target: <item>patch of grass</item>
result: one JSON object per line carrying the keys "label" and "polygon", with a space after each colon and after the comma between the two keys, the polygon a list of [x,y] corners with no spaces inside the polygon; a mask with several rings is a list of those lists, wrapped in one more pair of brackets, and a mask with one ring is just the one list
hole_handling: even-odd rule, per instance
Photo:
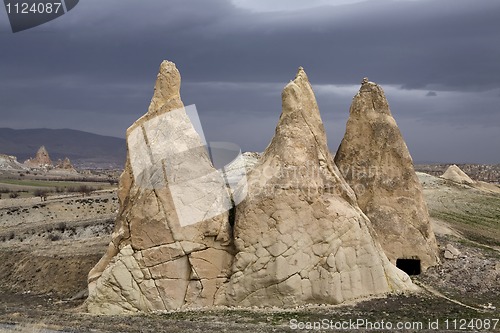
{"label": "patch of grass", "polygon": [[2,179],[1,178],[0,183],[14,185],[26,186],[35,187],[66,187],[78,185],[82,184],[83,183],[75,182],[52,181],[38,180],[29,180],[7,179]]}
{"label": "patch of grass", "polygon": [[433,204],[429,205],[430,216],[446,222],[459,231],[465,236],[470,239],[477,242],[496,246],[500,246],[500,196],[479,191],[468,190],[468,191],[461,190],[451,193],[445,197],[441,197],[442,201],[439,205]]}
{"label": "patch of grass", "polygon": [[461,244],[471,247],[476,248],[483,250],[486,255],[492,258],[499,259],[500,259],[500,252],[488,246],[483,245],[478,243],[471,239],[471,240],[467,239],[463,239],[457,238],[456,241]]}
{"label": "patch of grass", "polygon": [[500,221],[476,214],[472,214],[457,212],[446,212],[432,211],[430,216],[442,220],[448,223],[463,234],[468,238],[474,241],[485,244],[496,246],[500,246]]}

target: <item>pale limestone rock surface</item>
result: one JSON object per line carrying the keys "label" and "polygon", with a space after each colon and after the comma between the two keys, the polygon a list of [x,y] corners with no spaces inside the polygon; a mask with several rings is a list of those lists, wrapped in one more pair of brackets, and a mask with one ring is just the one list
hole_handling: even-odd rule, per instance
{"label": "pale limestone rock surface", "polygon": [[347,124],[345,135],[335,157],[335,162],[347,181],[355,192],[359,206],[371,221],[377,234],[377,238],[391,262],[395,263],[398,258],[420,258],[422,271],[438,263],[438,248],[429,220],[428,211],[423,197],[422,188],[414,169],[412,159],[398,127],[392,115],[385,95],[381,87],[365,78],[359,91],[353,99]]}
{"label": "pale limestone rock surface", "polygon": [[463,184],[472,185],[475,183],[471,178],[456,165],[450,165],[445,172],[441,176],[441,178],[453,181],[459,183]]}
{"label": "pale limestone rock surface", "polygon": [[456,259],[460,257],[461,253],[461,252],[452,245],[451,244],[447,244],[447,245],[444,252],[444,258],[447,259]]}
{"label": "pale limestone rock surface", "polygon": [[119,193],[120,209],[108,251],[89,274],[89,296],[86,303],[89,312],[105,314],[178,309],[185,307],[212,306],[222,284],[228,280],[233,259],[233,247],[228,216],[228,211],[231,206],[230,198],[221,175],[213,167],[202,141],[190,121],[180,97],[180,74],[173,63],[165,61],[161,64],[155,87],[154,95],[147,113],[133,124],[127,131],[128,156],[125,169],[120,179]]}
{"label": "pale limestone rock surface", "polygon": [[327,146],[325,132],[313,91],[305,73],[301,67],[296,78],[286,86],[282,94],[283,110],[272,141],[247,177],[247,196],[237,207],[234,229],[235,244],[237,252],[230,281],[219,299],[220,304],[243,306],[269,306],[290,307],[308,303],[337,304],[350,299],[397,290],[412,288],[412,283],[408,276],[389,262],[378,243],[374,241],[370,222],[357,206],[355,194],[343,179],[334,163]]}
{"label": "pale limestone rock surface", "polygon": [[23,170],[27,168],[26,166],[18,162],[16,157],[14,156],[7,155],[3,154],[0,154],[0,170]]}

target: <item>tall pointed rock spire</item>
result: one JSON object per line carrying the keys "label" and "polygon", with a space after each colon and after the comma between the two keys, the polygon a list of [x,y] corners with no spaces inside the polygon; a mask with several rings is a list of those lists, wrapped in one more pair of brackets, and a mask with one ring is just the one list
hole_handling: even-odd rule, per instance
{"label": "tall pointed rock spire", "polygon": [[365,78],[358,93],[354,96],[344,137],[335,157],[335,162],[355,192],[360,207],[372,222],[377,234],[377,237],[390,261],[396,264],[398,259],[406,259],[415,260],[415,265],[420,265],[423,270],[438,263],[438,247],[430,224],[428,211],[423,197],[422,188],[414,169],[411,156],[395,120],[392,115],[385,95],[381,87]]}
{"label": "tall pointed rock spire", "polygon": [[370,222],[357,206],[354,195],[338,171],[328,150],[325,132],[313,91],[304,70],[300,68],[295,79],[284,88],[282,95],[282,112],[273,138],[260,160],[248,176],[248,196],[236,208],[236,222],[234,227],[235,243],[237,252],[231,278],[226,293],[226,304],[246,306],[254,305],[287,307],[310,303],[335,304],[359,297],[412,287],[409,277],[390,263],[377,242],[373,239]]}

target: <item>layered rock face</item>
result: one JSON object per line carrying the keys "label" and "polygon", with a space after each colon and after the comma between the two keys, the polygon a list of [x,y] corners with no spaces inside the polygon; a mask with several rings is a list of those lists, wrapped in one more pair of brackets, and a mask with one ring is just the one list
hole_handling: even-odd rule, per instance
{"label": "layered rock face", "polygon": [[471,185],[475,183],[470,177],[457,166],[455,165],[450,165],[441,177],[441,178],[464,184]]}
{"label": "layered rock face", "polygon": [[379,245],[373,240],[370,222],[357,206],[355,195],[338,171],[328,150],[325,133],[314,94],[305,72],[300,68],[296,78],[286,86],[282,94],[283,110],[272,141],[248,176],[247,196],[236,208],[236,221],[234,227],[236,254],[231,278],[226,290],[226,304],[244,306],[254,305],[288,307],[309,303],[335,304],[358,297],[411,287],[411,282],[406,274],[398,270],[389,262]]}
{"label": "layered rock face", "polygon": [[0,154],[0,170],[22,170],[26,169],[26,166],[18,162],[16,157],[14,156],[7,155],[3,154]]}
{"label": "layered rock face", "polygon": [[86,303],[90,312],[108,314],[129,312],[178,309],[187,306],[213,306],[221,285],[228,279],[233,258],[233,248],[228,213],[231,203],[224,181],[212,165],[207,152],[187,115],[180,97],[180,74],[173,63],[165,61],[161,64],[149,110],[127,130],[128,155],[125,169],[120,179],[119,193],[120,209],[108,251],[89,274],[89,297]]}
{"label": "layered rock face", "polygon": [[335,157],[335,162],[345,178],[355,192],[359,206],[372,222],[377,234],[377,238],[391,262],[396,263],[396,259],[419,259],[423,270],[438,263],[438,247],[429,220],[428,212],[423,196],[421,185],[414,170],[413,162],[401,133],[392,115],[382,88],[364,78],[361,88],[354,98],[351,107],[345,135]]}
{"label": "layered rock face", "polygon": [[54,166],[51,160],[48,152],[45,147],[46,146],[41,146],[37,152],[35,158],[31,158],[23,163],[29,167],[37,168],[50,167]]}

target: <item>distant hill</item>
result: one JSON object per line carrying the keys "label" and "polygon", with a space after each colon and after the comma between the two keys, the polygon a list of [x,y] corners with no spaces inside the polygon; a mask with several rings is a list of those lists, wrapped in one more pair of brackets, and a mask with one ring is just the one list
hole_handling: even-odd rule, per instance
{"label": "distant hill", "polygon": [[123,167],[126,159],[126,143],[125,139],[101,135],[70,129],[20,129],[0,128],[0,154],[4,154],[16,156],[21,163],[27,159],[35,155],[40,146],[44,145],[53,161],[69,157],[74,165],[78,167]]}

